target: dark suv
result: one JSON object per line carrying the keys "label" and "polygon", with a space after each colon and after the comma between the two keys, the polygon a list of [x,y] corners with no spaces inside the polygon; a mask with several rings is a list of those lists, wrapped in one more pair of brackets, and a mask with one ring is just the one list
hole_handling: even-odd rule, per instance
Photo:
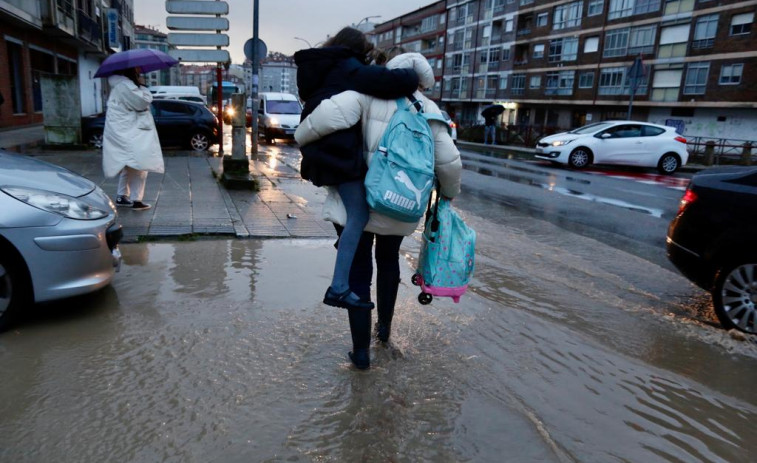
{"label": "dark suv", "polygon": [[711,168],[696,174],[692,179],[680,203],[679,210],[669,227],[667,235],[667,255],[671,262],[690,280],[711,293],[715,312],[724,328],[736,328],[747,333],[757,333],[757,209],[757,167],[731,167]]}
{"label": "dark suv", "polygon": [[[151,110],[154,118],[161,146],[188,146],[195,150],[202,151],[207,150],[211,145],[219,142],[220,138],[219,124],[217,118],[203,104],[177,100],[154,99]],[[83,139],[93,146],[100,148],[102,144],[102,138],[105,120],[105,112],[97,115],[82,117],[82,129]]]}

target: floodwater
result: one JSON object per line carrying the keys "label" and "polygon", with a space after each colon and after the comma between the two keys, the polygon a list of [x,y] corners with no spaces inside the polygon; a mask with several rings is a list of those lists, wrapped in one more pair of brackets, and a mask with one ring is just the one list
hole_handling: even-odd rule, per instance
{"label": "floodwater", "polygon": [[475,281],[459,304],[437,297],[428,307],[417,303],[418,288],[409,284],[418,250],[417,236],[405,240],[403,272],[391,347],[372,346],[372,369],[361,373],[349,365],[350,340],[345,312],[319,303],[328,284],[335,251],[330,240],[212,240],[123,244],[124,265],[111,287],[90,296],[40,307],[14,329],[0,336],[0,367],[5,373],[0,398],[0,461],[27,462],[271,462],[275,461],[458,462],[737,462],[754,460],[757,399],[754,388],[757,347],[753,340],[737,341],[689,308],[704,295],[677,274],[613,248],[512,212],[501,220],[483,219],[485,207],[472,201],[465,219],[479,232]]}

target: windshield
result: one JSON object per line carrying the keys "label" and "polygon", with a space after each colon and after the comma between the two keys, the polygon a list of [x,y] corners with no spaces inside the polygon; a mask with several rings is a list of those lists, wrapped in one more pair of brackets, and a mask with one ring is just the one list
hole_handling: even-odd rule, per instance
{"label": "windshield", "polygon": [[286,100],[267,100],[267,112],[273,114],[301,114],[301,109],[300,104],[296,101]]}
{"label": "windshield", "polygon": [[603,122],[598,122],[600,123],[595,123],[584,126],[573,130],[567,133],[574,134],[584,134],[593,133],[604,129],[611,126],[611,123]]}

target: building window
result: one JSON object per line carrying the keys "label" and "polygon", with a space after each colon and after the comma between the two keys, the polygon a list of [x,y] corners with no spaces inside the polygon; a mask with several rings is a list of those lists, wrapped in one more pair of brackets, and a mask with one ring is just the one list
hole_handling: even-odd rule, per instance
{"label": "building window", "polygon": [[743,70],[743,64],[733,64],[731,65],[723,65],[721,68],[721,72],[719,80],[720,85],[735,85],[740,84]]}
{"label": "building window", "polygon": [[584,44],[584,48],[583,52],[586,53],[590,53],[599,51],[598,50],[599,38],[598,36],[594,36],[592,37],[587,37]]}
{"label": "building window", "polygon": [[622,56],[626,54],[630,32],[630,28],[625,28],[606,32],[606,38],[605,36],[604,56],[609,57]]}
{"label": "building window", "polygon": [[553,30],[557,30],[567,28],[580,26],[583,5],[583,1],[576,2],[573,2],[566,5],[557,6],[554,11],[553,20]]}
{"label": "building window", "polygon": [[663,15],[667,15],[688,12],[693,10],[694,6],[694,1],[690,0],[666,0]]}
{"label": "building window", "polygon": [[534,46],[533,53],[533,57],[536,58],[542,58],[544,57],[544,53],[545,45],[543,44],[535,44]]}
{"label": "building window", "polygon": [[661,0],[610,0],[608,12],[608,19],[614,19],[657,11],[660,10]]}
{"label": "building window", "polygon": [[587,16],[593,16],[601,14],[603,11],[604,0],[589,0],[588,7]]}
{"label": "building window", "polygon": [[560,72],[551,72],[546,74],[545,91],[545,95],[570,95],[573,93],[574,79],[575,71],[562,71]]}
{"label": "building window", "polygon": [[547,13],[542,13],[537,15],[536,22],[536,26],[538,27],[542,27],[547,26],[548,22],[548,18],[549,14]]}
{"label": "building window", "polygon": [[654,53],[654,44],[656,33],[656,26],[654,26],[649,26],[633,28],[630,33],[629,41],[628,54],[634,55],[642,53]]}
{"label": "building window", "polygon": [[625,68],[621,67],[617,67],[615,68],[606,68],[601,71],[599,79],[599,86],[598,93],[601,95],[618,95],[623,93],[623,89],[625,78]]}
{"label": "building window", "polygon": [[549,62],[568,61],[576,60],[578,47],[578,37],[571,37],[569,38],[557,39],[550,42],[549,57]]}
{"label": "building window", "polygon": [[524,91],[526,78],[525,74],[513,74],[511,77],[511,90],[514,95],[522,95]]}
{"label": "building window", "polygon": [[691,45],[694,48],[708,48],[713,46],[718,24],[718,14],[702,16],[697,20],[694,33],[694,39]]}
{"label": "building window", "polygon": [[593,88],[594,80],[594,72],[592,71],[590,72],[582,72],[579,77],[579,81],[578,86],[580,88]]}
{"label": "building window", "polygon": [[650,99],[654,101],[677,101],[683,72],[683,68],[656,68],[654,74]]}
{"label": "building window", "polygon": [[658,49],[657,57],[662,58],[681,57],[686,55],[687,44],[690,33],[690,24],[685,24],[683,25],[672,26],[662,28],[660,36],[660,43]]}
{"label": "building window", "polygon": [[627,16],[630,16],[633,12],[633,6],[634,0],[610,0],[608,12],[608,19],[615,19]]}
{"label": "building window", "polygon": [[742,14],[737,14],[732,17],[730,29],[730,36],[739,35],[744,35],[749,34],[751,30],[751,26],[754,20],[754,13],[746,13]]}
{"label": "building window", "polygon": [[531,76],[529,82],[529,88],[532,89],[537,89],[541,87],[541,76]]}
{"label": "building window", "polygon": [[708,61],[704,63],[691,63],[688,65],[683,93],[687,95],[696,94],[703,94],[705,93],[710,64]]}
{"label": "building window", "polygon": [[25,92],[23,76],[23,71],[22,49],[20,45],[6,40],[8,57],[8,67],[10,80],[11,102],[12,110],[14,114],[25,113]]}

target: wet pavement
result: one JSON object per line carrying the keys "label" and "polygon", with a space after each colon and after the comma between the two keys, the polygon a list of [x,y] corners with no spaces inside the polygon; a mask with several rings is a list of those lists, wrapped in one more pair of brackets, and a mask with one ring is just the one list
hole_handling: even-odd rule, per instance
{"label": "wet pavement", "polygon": [[[751,461],[757,449],[753,429],[757,408],[754,386],[757,344],[738,340],[692,313],[706,296],[678,273],[614,247],[468,193],[454,202],[478,235],[475,279],[459,304],[438,297],[428,306],[417,304],[418,289],[409,282],[418,260],[419,234],[404,239],[401,255],[402,278],[390,348],[373,343],[371,371],[353,370],[346,356],[351,344],[345,312],[321,304],[334,259],[333,231],[318,219],[322,193],[297,177],[297,164],[283,147],[273,147],[252,164],[265,183],[259,196],[212,186],[214,158],[192,154],[166,157],[167,174],[148,176],[149,201],[156,201],[152,213],[125,211],[120,215],[128,230],[147,230],[147,240],[134,232],[122,247],[124,262],[112,285],[94,294],[37,307],[0,339],[0,370],[7,372],[0,395],[0,461],[103,462],[395,461],[558,462],[732,462]],[[70,165],[94,179],[100,167],[96,152],[62,153],[45,151],[35,154],[52,161],[67,154]],[[187,227],[179,239],[158,233],[172,227]],[[114,192],[114,182],[101,180],[107,191]],[[289,239],[237,239],[257,236]],[[203,227],[218,227],[212,237]]]}

